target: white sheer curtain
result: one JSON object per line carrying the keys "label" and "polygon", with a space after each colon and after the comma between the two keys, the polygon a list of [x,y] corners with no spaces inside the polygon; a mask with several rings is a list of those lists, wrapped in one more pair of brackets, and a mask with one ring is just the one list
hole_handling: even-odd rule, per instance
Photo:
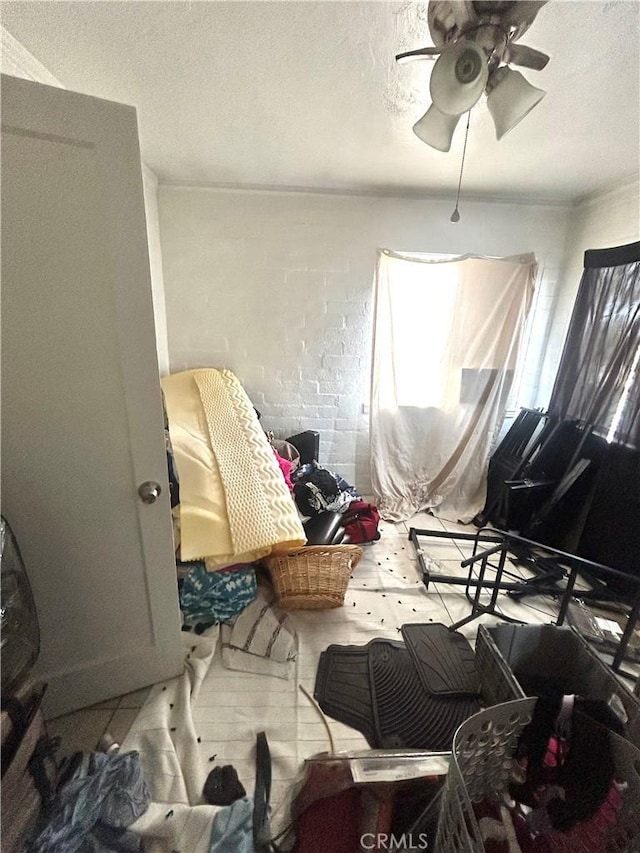
{"label": "white sheer curtain", "polygon": [[375,284],[375,307],[370,424],[372,484],[381,516],[390,521],[408,520],[416,511],[437,507],[441,516],[469,521],[484,505],[487,462],[492,442],[503,421],[525,320],[531,303],[537,267],[533,254],[504,258],[459,257],[443,259],[417,255],[404,255],[385,250],[379,252]]}

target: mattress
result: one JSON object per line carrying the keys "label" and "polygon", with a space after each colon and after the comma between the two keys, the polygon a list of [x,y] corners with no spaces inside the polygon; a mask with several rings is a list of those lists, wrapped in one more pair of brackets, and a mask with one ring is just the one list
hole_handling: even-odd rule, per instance
{"label": "mattress", "polygon": [[180,485],[180,556],[183,561],[204,559],[209,570],[236,563],[247,563],[305,544],[306,540],[299,516],[274,454],[250,401],[236,376],[230,370],[200,369],[173,374],[161,380],[175,465]]}

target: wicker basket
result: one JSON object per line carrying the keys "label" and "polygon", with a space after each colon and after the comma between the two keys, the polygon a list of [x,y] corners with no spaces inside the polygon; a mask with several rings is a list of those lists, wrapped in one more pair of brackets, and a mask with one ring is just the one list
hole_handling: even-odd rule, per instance
{"label": "wicker basket", "polygon": [[333,545],[331,546],[306,546],[290,551],[285,554],[270,556],[265,561],[270,573],[278,598],[278,605],[286,610],[321,609],[328,609],[342,606],[350,577],[363,555],[362,549],[356,545]]}

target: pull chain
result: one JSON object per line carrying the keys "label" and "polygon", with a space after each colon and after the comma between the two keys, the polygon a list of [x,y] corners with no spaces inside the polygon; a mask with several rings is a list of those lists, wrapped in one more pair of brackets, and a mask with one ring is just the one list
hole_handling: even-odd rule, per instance
{"label": "pull chain", "polygon": [[465,160],[466,151],[470,122],[470,109],[468,115],[465,136],[462,158],[459,179],[456,200],[455,208],[450,218],[450,222],[457,223],[460,219],[460,215],[458,207],[460,194],[461,184]]}

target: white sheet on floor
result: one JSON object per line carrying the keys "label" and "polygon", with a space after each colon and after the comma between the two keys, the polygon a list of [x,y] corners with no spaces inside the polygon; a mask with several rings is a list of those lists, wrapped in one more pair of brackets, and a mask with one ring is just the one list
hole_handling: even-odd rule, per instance
{"label": "white sheet on floor", "polygon": [[[145,835],[155,837],[153,853],[168,853],[172,850],[207,853],[210,832],[217,808],[201,804],[201,792],[208,773],[216,765],[233,764],[249,796],[253,796],[256,733],[266,731],[274,767],[271,803],[274,809],[272,825],[276,832],[287,824],[289,799],[305,757],[330,749],[328,737],[320,715],[299,688],[302,684],[312,695],[320,653],[332,643],[363,645],[375,638],[401,639],[399,628],[404,622],[450,622],[449,614],[433,585],[427,591],[419,577],[413,548],[404,535],[384,532],[382,540],[365,548],[364,558],[353,574],[343,608],[289,614],[299,642],[294,677],[288,680],[271,676],[225,669],[217,637],[185,635],[190,655],[185,676],[154,687],[122,748],[140,750],[155,804],[134,826]],[[369,747],[360,732],[328,718],[337,751]],[[454,618],[468,614],[471,606],[462,593],[462,587],[443,587],[447,599],[455,599],[458,609]],[[463,632],[472,641],[478,629],[474,622]]]}
{"label": "white sheet on floor", "polygon": [[200,758],[192,711],[204,679],[208,673],[216,646],[219,630],[216,626],[203,635],[195,638],[188,634],[183,634],[185,649],[185,670],[183,675],[154,686],[121,747],[122,751],[137,750],[140,754],[141,764],[152,795],[152,804],[146,813],[131,828],[146,838],[146,853],[163,853],[174,850],[192,851],[192,853],[207,853],[214,818],[218,808],[203,803],[201,795],[203,784]]}

